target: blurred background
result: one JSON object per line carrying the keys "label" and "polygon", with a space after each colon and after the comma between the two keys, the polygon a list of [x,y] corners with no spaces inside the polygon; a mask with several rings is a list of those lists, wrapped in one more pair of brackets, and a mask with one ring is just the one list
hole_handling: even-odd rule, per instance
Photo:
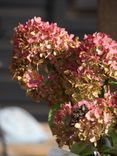
{"label": "blurred background", "polygon": [[92,33],[98,31],[102,31],[111,35],[115,39],[117,39],[117,0],[111,0],[113,1],[107,0],[0,0],[0,108],[2,109],[9,106],[17,106],[26,110],[41,123],[46,123],[47,121],[48,108],[46,104],[42,103],[37,103],[33,102],[30,98],[25,96],[25,93],[23,89],[21,89],[17,82],[13,81],[9,72],[9,65],[11,60],[12,52],[12,48],[11,44],[13,28],[20,23],[25,23],[29,18],[33,18],[35,16],[39,16],[45,21],[55,22],[61,27],[65,27],[68,32],[77,35],[81,38],[86,34]]}

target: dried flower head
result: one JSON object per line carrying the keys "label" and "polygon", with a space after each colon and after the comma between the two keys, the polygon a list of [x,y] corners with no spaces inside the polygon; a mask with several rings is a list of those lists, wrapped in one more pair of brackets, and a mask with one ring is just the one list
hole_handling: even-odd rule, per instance
{"label": "dried flower head", "polygon": [[[32,97],[36,98],[36,100],[41,100],[40,97],[49,101],[53,102],[57,102],[57,98],[62,95],[61,94],[62,90],[60,82],[61,81],[58,74],[60,70],[61,62],[71,54],[73,50],[77,48],[79,45],[79,41],[73,37],[75,36],[73,35],[69,35],[67,31],[63,28],[58,27],[56,23],[51,23],[42,21],[40,17],[34,17],[33,19],[29,20],[24,24],[20,24],[14,29],[13,40],[13,53],[12,62],[10,68],[12,74],[14,79],[18,80],[22,86],[26,89],[28,94]],[[55,88],[55,82],[49,77],[51,77],[55,78],[57,83]],[[56,98],[51,96],[56,92],[55,96],[59,96]],[[64,98],[59,97],[63,100]]]}
{"label": "dried flower head", "polygon": [[17,80],[26,91],[28,95],[36,101],[44,100],[48,102],[51,109],[49,115],[49,119],[52,131],[60,147],[67,145],[70,147],[75,143],[80,142],[84,142],[96,145],[99,140],[103,137],[109,135],[110,129],[113,130],[117,125],[117,96],[116,87],[112,88],[117,84],[117,42],[113,40],[107,35],[103,33],[96,33],[89,35],[85,35],[83,40],[81,42],[73,35],[69,35],[67,31],[63,28],[58,27],[56,23],[50,23],[42,21],[40,17],[34,17],[33,19],[29,20],[24,24],[20,24],[14,29],[13,40],[13,54],[10,69],[14,79]]}
{"label": "dried flower head", "polygon": [[[103,98],[98,98],[89,101],[83,100],[72,106],[69,102],[69,104],[63,104],[60,108],[54,115],[54,125],[52,128],[53,134],[56,135],[57,141],[59,145],[59,146],[68,145],[69,147],[75,142],[84,141],[89,142],[96,145],[98,140],[100,140],[101,137],[106,136],[108,135],[110,126],[111,126],[116,123],[117,125],[116,117],[117,119],[117,101],[115,102],[114,100],[116,96],[117,99],[117,95],[110,95],[109,99]],[[59,129],[56,128],[59,127]]]}

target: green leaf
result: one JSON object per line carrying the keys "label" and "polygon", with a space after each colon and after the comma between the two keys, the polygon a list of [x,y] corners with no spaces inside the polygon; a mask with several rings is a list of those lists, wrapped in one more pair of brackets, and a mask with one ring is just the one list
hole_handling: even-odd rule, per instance
{"label": "green leaf", "polygon": [[103,154],[113,154],[113,156],[117,156],[117,148],[113,147],[111,147],[103,146],[102,151]]}
{"label": "green leaf", "polygon": [[53,120],[55,112],[60,108],[60,104],[54,104],[51,108],[48,114],[48,122],[50,126],[50,129],[53,125]]}
{"label": "green leaf", "polygon": [[109,133],[110,138],[111,137],[113,145],[113,147],[116,147],[117,149],[117,130],[113,130],[113,131]]}
{"label": "green leaf", "polygon": [[115,81],[109,81],[108,83],[112,86],[116,86],[117,84],[117,82]]}
{"label": "green leaf", "polygon": [[113,146],[113,142],[111,137],[109,136],[105,136],[101,138],[97,143],[99,148],[102,148],[104,146],[108,147],[112,147]]}
{"label": "green leaf", "polygon": [[81,143],[76,143],[72,145],[71,149],[70,149],[72,153],[79,154],[77,155],[84,156],[93,155],[94,151],[96,150],[95,147],[90,144],[85,143],[83,142],[79,142]]}
{"label": "green leaf", "polygon": [[100,149],[101,153],[104,154],[110,155],[117,156],[117,145],[115,147],[114,144],[117,144],[117,143],[117,142],[113,142],[116,141],[112,139],[117,139],[117,138],[114,133],[114,131],[111,136],[109,133],[109,136],[106,136],[102,138],[101,139],[98,143],[98,149]]}

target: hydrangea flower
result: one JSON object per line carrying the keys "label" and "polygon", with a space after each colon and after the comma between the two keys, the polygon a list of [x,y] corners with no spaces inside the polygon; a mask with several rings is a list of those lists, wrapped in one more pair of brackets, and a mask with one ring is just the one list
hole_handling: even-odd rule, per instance
{"label": "hydrangea flower", "polygon": [[[48,98],[50,99],[46,99],[52,103],[51,101],[57,102],[57,98],[61,95],[61,90],[62,90],[59,83],[61,83],[59,78],[56,79],[57,83],[55,88],[55,86],[54,82],[48,77],[52,77],[52,75],[57,75],[55,74],[60,73],[60,70],[61,62],[71,54],[73,50],[79,46],[79,41],[73,37],[75,36],[73,34],[69,35],[67,31],[63,28],[58,27],[56,23],[51,23],[42,21],[40,17],[33,17],[35,18],[29,20],[24,24],[20,24],[14,29],[13,38],[13,53],[12,62],[10,68],[12,74],[14,79],[18,80],[23,87],[27,90],[28,95],[35,98],[39,100]],[[52,95],[56,92],[55,96],[53,99]],[[45,85],[48,84],[48,87]],[[56,99],[54,98],[58,96]],[[39,93],[36,92],[41,92]]]}
{"label": "hydrangea flower", "polygon": [[80,48],[79,58],[82,63],[85,62],[90,63],[88,64],[92,63],[91,65],[92,67],[98,65],[98,69],[100,65],[100,69],[101,67],[104,72],[103,74],[107,76],[112,77],[116,79],[117,79],[117,42],[113,40],[107,35],[103,33],[95,33],[91,35],[85,35],[85,36]]}
{"label": "hydrangea flower", "polygon": [[[76,143],[80,143],[92,145],[98,147],[101,139],[110,136],[110,133],[116,131],[117,123],[117,93],[116,89],[117,81],[117,42],[112,39],[107,35],[101,32],[88,35],[85,35],[83,40],[79,42],[78,38],[73,35],[69,35],[67,31],[63,28],[58,27],[56,23],[43,22],[40,17],[35,17],[29,20],[24,24],[20,24],[14,29],[13,40],[13,52],[12,61],[10,66],[10,70],[14,79],[18,81],[22,87],[26,90],[27,95],[31,97],[36,101],[44,100],[44,101],[48,102],[50,108],[49,117],[49,121],[52,132],[56,137],[56,141],[60,147],[67,145],[70,149]],[[99,148],[99,152],[103,153]]]}
{"label": "hydrangea flower", "polygon": [[83,40],[81,41],[80,45],[75,52],[76,54],[75,59],[68,63],[66,68],[64,74],[65,72],[65,76],[69,83],[69,86],[71,85],[72,87],[66,87],[66,93],[71,94],[72,94],[73,100],[75,102],[76,102],[83,99],[91,99],[99,97],[102,91],[102,88],[106,85],[107,87],[107,83],[112,80],[117,81],[117,71],[116,67],[117,63],[117,42],[113,40],[107,35],[103,33],[96,33],[89,35],[85,35]]}
{"label": "hydrangea flower", "polygon": [[[84,100],[80,101],[72,106],[71,103],[66,103],[61,106],[59,110],[57,110],[54,114],[54,124],[52,128],[52,131],[53,133],[56,137],[56,139],[60,147],[64,145],[68,145],[69,147],[75,142],[84,141],[92,143],[96,145],[98,141],[101,137],[106,136],[108,136],[109,130],[110,127],[117,124],[116,117],[117,119],[117,101],[115,101],[115,98],[117,98],[117,95],[110,95],[110,97],[108,98],[97,98],[93,100],[88,101]],[[59,127],[59,129],[56,128]]]}
{"label": "hydrangea flower", "polygon": [[[63,52],[68,50],[70,46],[71,47],[76,47],[77,42],[74,42],[73,39],[74,35],[69,35],[67,31],[63,28],[58,27],[56,23],[51,23],[42,21],[40,17],[35,17],[32,19],[27,21],[26,24],[19,24],[18,27],[15,28],[13,38],[13,47],[14,57],[20,57],[26,59],[30,62],[32,62],[34,58],[34,57],[38,57],[38,59],[43,59],[47,58],[51,60],[54,56],[58,56],[62,54]],[[34,60],[36,61],[35,63],[37,64],[39,60]]]}

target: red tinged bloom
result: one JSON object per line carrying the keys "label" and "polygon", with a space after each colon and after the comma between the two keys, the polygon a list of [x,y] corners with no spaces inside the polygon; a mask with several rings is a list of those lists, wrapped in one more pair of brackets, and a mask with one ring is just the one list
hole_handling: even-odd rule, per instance
{"label": "red tinged bloom", "polygon": [[[58,27],[56,23],[51,23],[42,21],[40,17],[33,17],[35,18],[29,20],[24,24],[20,24],[14,29],[13,40],[13,53],[12,62],[10,68],[14,79],[18,80],[23,87],[27,90],[31,92],[29,95],[34,96],[31,94],[35,94],[36,99],[41,100],[40,97],[36,97],[37,94],[37,96],[41,94],[44,99],[44,95],[49,98],[49,101],[57,101],[57,97],[61,96],[62,85],[58,83],[55,88],[55,85],[54,83],[49,77],[53,75],[56,75],[62,71],[62,66],[60,70],[61,63],[65,58],[69,56],[72,51],[73,50],[79,46],[79,41],[74,38],[74,35],[69,35],[67,31],[63,28]],[[55,91],[57,95],[53,98],[52,95]],[[61,83],[61,80],[58,79],[57,81]],[[41,88],[38,86],[42,86],[43,83],[43,87]],[[37,89],[39,92],[41,93],[37,93]],[[65,99],[60,97],[59,99]],[[58,77],[62,77],[58,75],[57,77]],[[38,88],[39,88],[41,89],[39,91]]]}
{"label": "red tinged bloom", "polygon": [[43,82],[44,79],[43,78],[41,74],[40,76],[37,72],[29,70],[25,72],[23,76],[23,80],[27,87],[28,88],[30,89],[39,88]]}
{"label": "red tinged bloom", "polygon": [[[59,110],[58,109],[54,115],[54,117],[53,128],[52,128],[54,135],[56,135],[59,146],[65,145],[69,145],[68,146],[74,142],[84,141],[92,143],[97,144],[97,141],[101,139],[100,138],[108,134],[110,126],[114,124],[117,116],[117,101],[114,101],[115,105],[111,106],[110,103],[111,100],[111,102],[114,100],[115,95],[110,95],[109,100],[110,98],[110,101],[109,102],[108,98],[97,98],[93,100],[84,100],[80,101],[72,106],[69,102],[69,104],[66,104],[66,103],[61,106]],[[61,129],[57,129],[58,126]],[[65,129],[68,128],[67,130]],[[69,140],[68,138],[69,135]]]}
{"label": "red tinged bloom", "polygon": [[117,84],[117,42],[104,33],[94,33],[89,35],[85,35],[83,40],[79,42],[78,38],[73,35],[68,33],[64,28],[58,27],[56,23],[43,22],[40,17],[35,17],[29,20],[24,24],[20,24],[14,29],[13,40],[13,54],[10,68],[13,78],[19,82],[22,87],[26,90],[28,96],[32,97],[35,101],[39,101],[43,100],[48,102],[50,108],[49,121],[52,132],[56,137],[56,141],[60,147],[66,145],[70,147],[75,143],[88,143],[96,146],[102,138],[109,136],[111,131],[115,130],[117,123],[117,94],[115,85]]}
{"label": "red tinged bloom", "polygon": [[19,26],[15,28],[13,37],[14,55],[16,57],[20,56],[23,60],[23,57],[29,59],[27,60],[32,61],[32,57],[33,58],[37,56],[40,58],[47,58],[51,60],[54,56],[59,55],[65,51],[69,49],[69,47],[76,46],[74,43],[73,38],[74,37],[73,35],[69,35],[67,31],[63,28],[58,27],[56,23],[53,23],[49,24],[49,22],[46,22],[42,21],[40,17],[35,17],[32,19],[27,21],[26,24],[22,24],[18,25]]}
{"label": "red tinged bloom", "polygon": [[64,125],[64,120],[67,116],[71,115],[72,111],[72,107],[70,103],[69,103],[67,104],[62,105],[60,110],[58,111],[57,112],[55,116],[55,123],[59,125],[60,124],[62,124],[62,121]]}
{"label": "red tinged bloom", "polygon": [[107,35],[103,33],[95,33],[91,35],[85,35],[84,39],[81,45],[81,52],[80,52],[81,54],[83,50],[84,52],[84,54],[80,57],[81,61],[86,62],[86,58],[87,60],[88,61],[94,61],[94,65],[96,64],[100,65],[100,67],[104,69],[105,74],[116,79],[117,79],[117,42],[113,40]]}

